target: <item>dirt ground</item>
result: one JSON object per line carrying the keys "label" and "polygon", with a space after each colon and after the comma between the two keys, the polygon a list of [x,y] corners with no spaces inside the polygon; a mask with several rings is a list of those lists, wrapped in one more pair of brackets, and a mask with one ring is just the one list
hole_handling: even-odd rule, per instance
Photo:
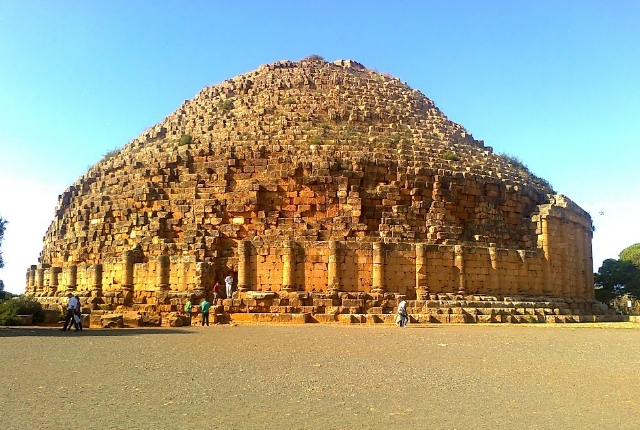
{"label": "dirt ground", "polygon": [[0,328],[0,429],[257,429],[420,429],[640,429],[640,325],[614,323],[594,325],[442,325],[410,326],[405,329],[384,326],[296,325],[253,325],[144,329],[91,330],[64,333],[54,328]]}

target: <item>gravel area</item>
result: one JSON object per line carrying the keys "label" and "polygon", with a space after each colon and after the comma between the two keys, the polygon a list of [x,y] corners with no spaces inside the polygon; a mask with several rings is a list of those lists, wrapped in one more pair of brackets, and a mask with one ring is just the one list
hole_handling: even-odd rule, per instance
{"label": "gravel area", "polygon": [[387,326],[298,325],[251,325],[145,329],[89,330],[65,333],[53,328],[0,328],[0,429],[187,429],[322,429],[422,428],[433,429],[637,429],[640,412],[640,325],[614,323],[594,325],[431,325],[402,328]]}

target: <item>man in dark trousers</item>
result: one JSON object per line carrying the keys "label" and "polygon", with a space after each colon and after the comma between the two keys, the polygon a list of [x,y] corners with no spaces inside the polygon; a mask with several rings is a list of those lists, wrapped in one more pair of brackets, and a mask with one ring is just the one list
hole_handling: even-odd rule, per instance
{"label": "man in dark trousers", "polygon": [[205,297],[201,303],[200,302],[201,314],[201,323],[203,327],[205,324],[209,327],[209,320],[210,304]]}
{"label": "man in dark trousers", "polygon": [[79,302],[77,298],[72,295],[72,293],[68,293],[67,296],[69,299],[67,306],[67,312],[64,325],[61,330],[64,331],[71,330],[71,326],[72,324],[76,326],[75,331],[79,331],[78,325],[74,322],[74,317],[76,310],[79,306]]}

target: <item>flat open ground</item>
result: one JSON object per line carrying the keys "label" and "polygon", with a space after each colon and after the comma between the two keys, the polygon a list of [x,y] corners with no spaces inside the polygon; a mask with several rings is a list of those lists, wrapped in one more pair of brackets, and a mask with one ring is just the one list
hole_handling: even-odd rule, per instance
{"label": "flat open ground", "polygon": [[434,325],[409,327],[317,325],[250,325],[146,329],[90,330],[64,333],[52,328],[0,328],[0,429],[301,429],[588,429],[640,429],[640,325],[616,323],[593,325]]}

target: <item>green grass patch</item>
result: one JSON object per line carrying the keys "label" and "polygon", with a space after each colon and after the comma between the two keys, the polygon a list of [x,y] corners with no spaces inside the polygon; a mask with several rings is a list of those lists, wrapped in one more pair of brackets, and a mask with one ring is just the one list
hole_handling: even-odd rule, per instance
{"label": "green grass patch", "polygon": [[449,161],[459,161],[460,159],[461,158],[451,151],[446,151],[442,154],[442,158]]}
{"label": "green grass patch", "polygon": [[224,112],[227,112],[234,108],[233,101],[230,99],[225,99],[227,100],[222,100],[218,102],[218,108]]}
{"label": "green grass patch", "polygon": [[179,141],[179,146],[187,145],[188,144],[192,143],[193,139],[193,137],[192,136],[187,134],[182,136]]}

